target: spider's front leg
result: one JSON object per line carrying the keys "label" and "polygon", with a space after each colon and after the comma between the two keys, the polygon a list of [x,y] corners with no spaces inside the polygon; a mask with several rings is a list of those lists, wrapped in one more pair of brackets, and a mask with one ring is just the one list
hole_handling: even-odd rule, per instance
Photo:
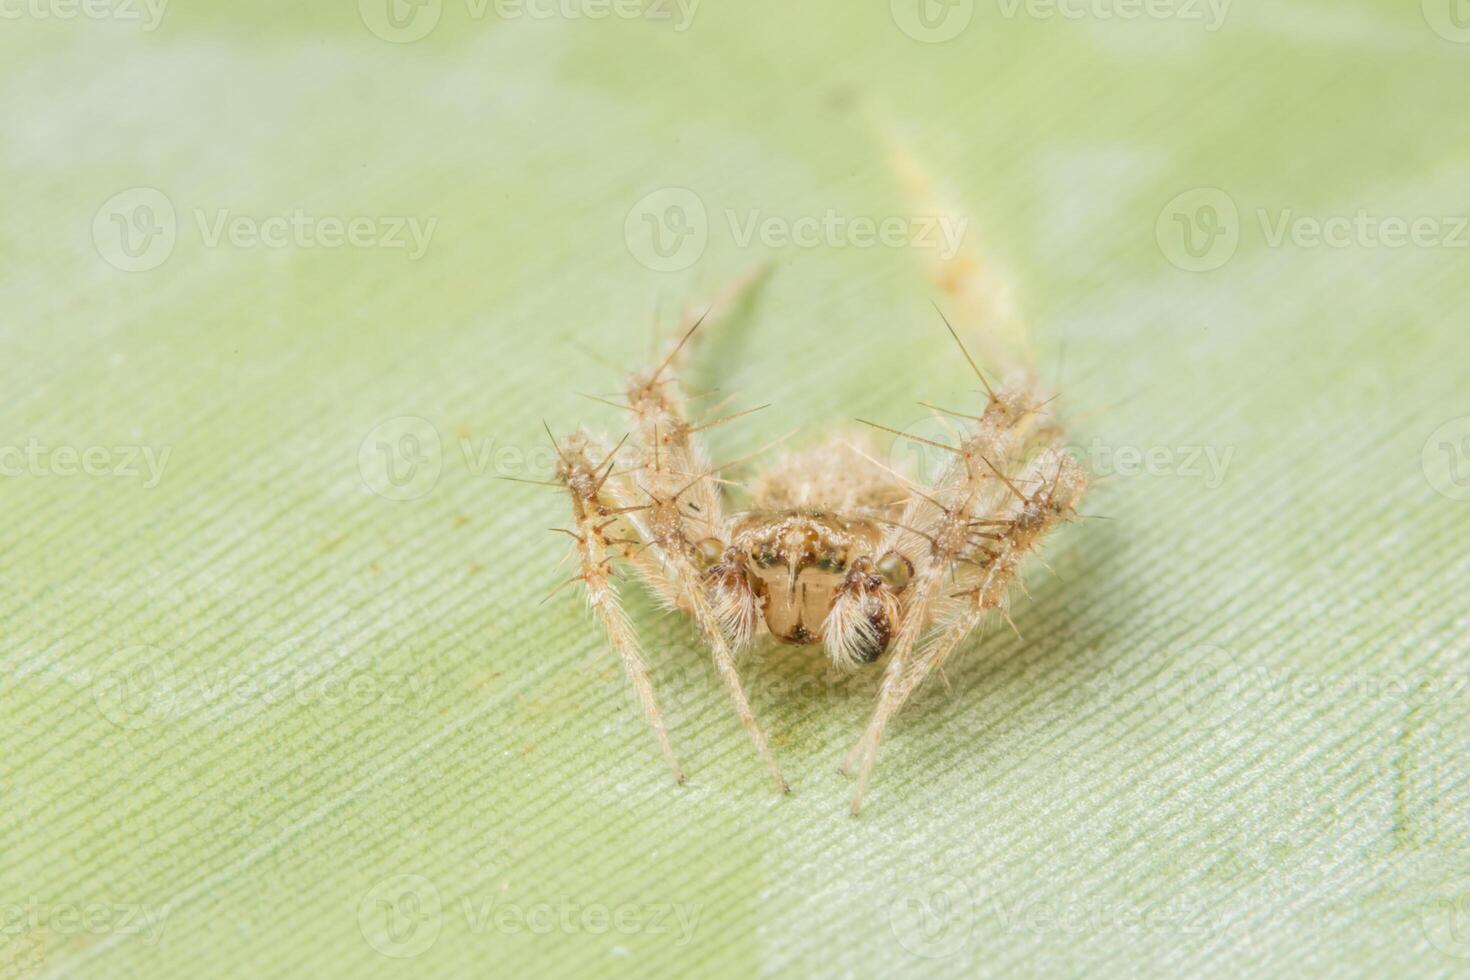
{"label": "spider's front leg", "polygon": [[[648,547],[630,559],[653,590],[695,620],[740,721],[769,770],[779,792],[790,790],[752,708],[736,667],[736,652],[752,638],[759,622],[759,599],[742,561],[729,549],[730,529],[725,518],[717,474],[699,440],[698,433],[744,412],[696,425],[688,421],[684,396],[674,374],[681,356],[686,354],[690,339],[712,313],[686,323],[677,345],[655,369],[632,376],[625,390],[635,429],[630,444],[636,459],[624,475],[609,482],[609,489],[625,520]],[[745,279],[716,300],[714,316],[733,307],[745,290],[758,281],[758,276]]]}
{"label": "spider's front leg", "polygon": [[609,499],[609,480],[613,478],[616,450],[607,453],[599,463],[590,459],[591,442],[585,434],[577,433],[556,448],[559,458],[556,477],[570,492],[576,532],[572,532],[581,572],[567,582],[583,581],[589,604],[601,623],[613,649],[621,659],[637,699],[647,717],[677,783],[682,783],[685,776],[674,752],[637,638],[612,581],[611,564],[616,546],[623,557],[632,559],[635,540],[616,536],[619,531],[631,532],[623,509]]}
{"label": "spider's front leg", "polygon": [[[909,591],[876,707],[863,735],[841,766],[845,773],[861,762],[851,808],[858,814],[887,724],[908,698],[993,609],[1007,616],[1009,587],[1017,580],[1021,564],[1053,524],[1071,517],[1086,485],[1082,469],[1071,457],[1058,452],[1062,433],[1056,426],[1042,423],[1040,411],[1047,401],[1031,381],[1020,377],[990,395],[984,413],[976,418],[952,451],[954,457],[934,487],[912,500],[894,537],[894,548],[917,552],[915,582]],[[1023,469],[1009,477],[996,462],[1022,458]],[[939,615],[943,611],[941,627],[920,645],[921,634]]]}
{"label": "spider's front leg", "polygon": [[634,376],[626,391],[634,418],[641,456],[637,484],[647,503],[647,510],[629,514],[639,524],[661,560],[663,574],[677,586],[680,607],[695,620],[738,716],[781,793],[790,790],[751,706],[736,667],[737,646],[750,640],[758,622],[759,608],[754,585],[738,556],[729,550],[730,530],[724,516],[717,473],[699,441],[697,433],[722,419],[696,426],[687,420],[681,391],[669,368],[702,321],[695,321],[666,360],[650,374]]}

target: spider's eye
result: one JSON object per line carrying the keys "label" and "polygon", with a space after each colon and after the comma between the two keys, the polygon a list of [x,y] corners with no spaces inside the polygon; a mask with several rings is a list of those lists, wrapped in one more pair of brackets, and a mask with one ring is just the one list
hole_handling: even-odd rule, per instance
{"label": "spider's eye", "polygon": [[826,553],[816,562],[816,566],[819,570],[827,572],[839,572],[844,569],[845,563],[840,555],[833,553]]}
{"label": "spider's eye", "polygon": [[888,552],[876,563],[876,572],[893,591],[898,592],[903,590],[909,582],[913,570],[912,565],[905,557],[895,552]]}
{"label": "spider's eye", "polygon": [[698,557],[702,567],[707,568],[719,563],[723,555],[725,547],[717,538],[705,538],[698,543],[696,547]]}

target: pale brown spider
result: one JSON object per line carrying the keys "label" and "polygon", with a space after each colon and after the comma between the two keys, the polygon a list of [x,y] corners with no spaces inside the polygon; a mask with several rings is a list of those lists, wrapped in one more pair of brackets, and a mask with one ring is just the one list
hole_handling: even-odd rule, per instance
{"label": "pale brown spider", "polygon": [[614,447],[584,429],[560,441],[554,484],[569,491],[575,528],[570,529],[581,571],[566,583],[582,582],[590,604],[624,666],[677,782],[683,780],[636,637],[611,576],[614,561],[632,569],[660,601],[695,620],[742,723],[782,793],[790,790],[745,694],[736,666],[737,655],[765,633],[789,644],[821,644],[834,666],[852,670],[890,653],[871,720],[840,769],[858,774],[851,812],[858,813],[885,728],[897,710],[991,612],[1008,620],[1009,595],[1024,560],[1056,523],[1073,518],[1086,486],[1086,474],[1063,448],[1063,430],[1046,411],[1052,396],[995,341],[999,332],[977,328],[1003,310],[972,252],[936,262],[935,282],[1003,366],[1003,382],[993,387],[966,350],[965,354],[988,396],[973,413],[936,410],[954,421],[954,444],[923,440],[949,456],[937,479],[927,486],[875,460],[851,434],[784,457],[751,484],[749,508],[728,513],[721,480],[699,438],[701,431],[735,416],[697,425],[689,420],[677,373],[698,330],[731,309],[746,284],[736,285],[699,317],[688,316],[673,349],[653,369],[633,375],[624,386],[632,430]]}

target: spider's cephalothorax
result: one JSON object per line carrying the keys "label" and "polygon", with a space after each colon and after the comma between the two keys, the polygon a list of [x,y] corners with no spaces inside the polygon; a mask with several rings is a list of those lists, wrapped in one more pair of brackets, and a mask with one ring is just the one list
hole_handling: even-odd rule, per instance
{"label": "spider's cephalothorax", "polygon": [[[881,543],[881,530],[872,522],[859,518],[851,519],[819,511],[788,510],[784,511],[757,511],[740,516],[733,528],[732,542],[745,563],[761,602],[766,629],[778,640],[795,645],[822,641],[824,624],[850,569],[860,562],[871,568],[871,554]],[[868,651],[865,661],[874,660],[882,650],[881,645]],[[886,643],[887,621],[874,625],[881,629]]]}
{"label": "spider's cephalothorax", "polygon": [[[774,638],[793,645],[825,642],[834,662],[840,666],[874,662],[882,652],[892,628],[893,600],[905,583],[902,556],[885,557],[881,564],[888,577],[875,573],[875,557],[882,544],[882,528],[876,521],[813,510],[753,511],[736,517],[731,540],[758,597],[766,628]],[[859,635],[849,636],[853,625],[827,631],[835,607],[860,595],[868,599],[860,604],[865,625],[855,626]]]}
{"label": "spider's cephalothorax", "polygon": [[[931,408],[951,431],[948,440],[919,440],[946,455],[936,477],[927,482],[878,462],[862,433],[850,433],[779,459],[752,480],[744,509],[726,512],[724,466],[713,466],[701,443],[701,432],[737,417],[705,407],[706,422],[693,423],[677,375],[700,324],[722,318],[749,285],[749,279],[726,292],[698,318],[689,316],[674,348],[653,369],[633,375],[624,390],[631,431],[614,446],[583,430],[559,442],[556,481],[571,496],[575,547],[588,599],[627,673],[676,778],[682,780],[637,638],[621,604],[612,571],[615,562],[631,569],[663,604],[687,614],[696,624],[740,719],[781,791],[788,788],[736,670],[736,655],[765,635],[790,644],[820,644],[836,667],[854,668],[888,655],[877,703],[866,730],[840,768],[859,775],[851,809],[857,813],[888,722],[911,695],[992,614],[1009,622],[1010,595],[1025,561],[1055,524],[1074,518],[1087,481],[1081,466],[1063,450],[1065,433],[1049,412],[1052,397],[1018,359],[1008,359],[978,330],[977,336],[1004,370],[997,386],[970,360],[987,397],[968,411]],[[1000,292],[976,278],[984,262],[966,252],[934,272],[934,279],[969,325],[1004,322]]]}

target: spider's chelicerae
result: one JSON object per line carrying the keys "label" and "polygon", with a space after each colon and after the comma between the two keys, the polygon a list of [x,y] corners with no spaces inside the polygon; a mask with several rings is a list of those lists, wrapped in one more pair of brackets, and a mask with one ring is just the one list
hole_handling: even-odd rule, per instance
{"label": "spider's chelicerae", "polygon": [[[1073,518],[1087,482],[1082,467],[1063,450],[1063,430],[1050,411],[1051,396],[1015,358],[994,385],[965,351],[986,398],[969,412],[934,409],[949,420],[955,437],[947,443],[924,440],[947,458],[929,485],[875,460],[859,432],[786,455],[751,483],[747,508],[730,510],[719,473],[701,443],[700,432],[717,422],[693,422],[677,377],[697,331],[729,309],[737,288],[697,318],[687,317],[672,351],[651,369],[631,376],[624,390],[632,430],[615,446],[583,429],[559,442],[555,484],[569,491],[579,575],[592,608],[621,660],[676,780],[683,780],[634,629],[623,609],[613,574],[614,563],[632,569],[660,601],[694,619],[739,717],[781,793],[790,790],[741,684],[736,656],[766,634],[786,643],[820,645],[836,667],[855,670],[889,654],[872,718],[840,770],[858,773],[851,811],[858,813],[885,728],[910,695],[991,615],[1004,618],[1023,563],[1055,524]],[[971,327],[997,310],[974,256],[961,255],[936,267],[936,282]]]}

